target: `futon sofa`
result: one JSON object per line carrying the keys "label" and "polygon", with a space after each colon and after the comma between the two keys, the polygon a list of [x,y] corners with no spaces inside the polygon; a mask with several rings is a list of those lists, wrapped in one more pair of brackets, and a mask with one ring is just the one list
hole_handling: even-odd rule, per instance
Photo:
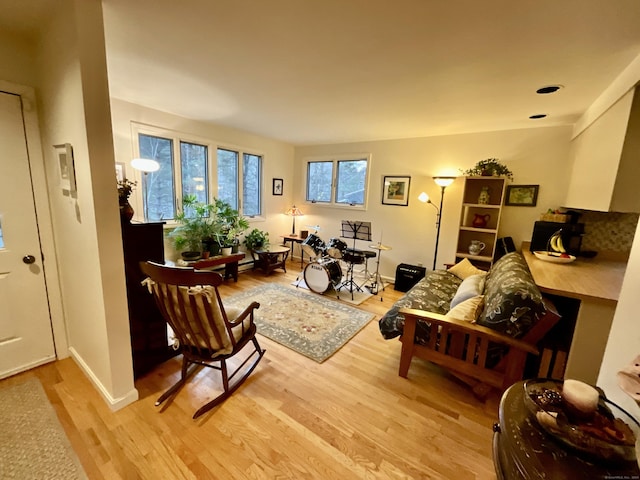
{"label": "futon sofa", "polygon": [[543,297],[532,277],[525,260],[519,252],[511,252],[496,261],[488,272],[477,269],[466,259],[446,270],[431,271],[392,306],[379,322],[379,328],[385,340],[400,337],[402,344],[399,375],[406,378],[413,355],[425,359],[441,366],[471,386],[477,397],[484,398],[492,388],[503,390],[522,378],[527,354],[538,354],[537,343],[556,324],[560,317],[551,303]]}

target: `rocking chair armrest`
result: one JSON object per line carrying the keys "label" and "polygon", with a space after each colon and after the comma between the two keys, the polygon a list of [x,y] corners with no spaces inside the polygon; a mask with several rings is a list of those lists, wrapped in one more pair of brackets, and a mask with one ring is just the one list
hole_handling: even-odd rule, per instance
{"label": "rocking chair armrest", "polygon": [[536,345],[505,335],[490,328],[479,325],[465,320],[452,318],[438,313],[415,309],[402,308],[398,311],[405,317],[405,322],[415,322],[419,319],[431,323],[435,323],[446,328],[464,333],[473,334],[477,336],[487,338],[489,341],[497,343],[530,353],[538,355],[539,351]]}
{"label": "rocking chair armrest", "polygon": [[[260,307],[260,303],[253,301],[243,310],[233,322],[229,322],[229,327],[234,327],[242,323],[247,316],[252,315],[254,310]],[[253,323],[253,318],[252,321]]]}

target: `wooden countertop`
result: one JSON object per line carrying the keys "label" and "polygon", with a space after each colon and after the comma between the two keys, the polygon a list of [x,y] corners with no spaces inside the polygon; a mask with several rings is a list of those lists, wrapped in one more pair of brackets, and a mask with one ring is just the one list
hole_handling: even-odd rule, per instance
{"label": "wooden countertop", "polygon": [[522,253],[529,267],[535,282],[543,292],[585,300],[590,299],[604,300],[617,302],[626,268],[627,262],[596,257],[589,259],[578,257],[574,262],[567,264],[557,264],[543,261],[535,257],[529,250],[529,242],[524,242],[522,246]]}

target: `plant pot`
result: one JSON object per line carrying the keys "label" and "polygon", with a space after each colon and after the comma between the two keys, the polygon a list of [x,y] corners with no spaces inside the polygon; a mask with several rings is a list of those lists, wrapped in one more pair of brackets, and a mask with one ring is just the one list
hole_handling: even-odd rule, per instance
{"label": "plant pot", "polygon": [[201,256],[201,252],[193,251],[186,251],[181,253],[182,258],[186,261],[193,261],[199,259]]}
{"label": "plant pot", "polygon": [[134,215],[134,211],[131,205],[130,205],[128,201],[123,201],[125,202],[120,202],[119,206],[120,212],[121,221],[129,224]]}
{"label": "plant pot", "polygon": [[238,253],[239,249],[239,245],[238,244],[234,244],[232,247],[231,253]]}
{"label": "plant pot", "polygon": [[232,247],[228,246],[230,247],[222,247],[221,249],[221,253],[224,257],[225,256],[231,255],[232,251]]}

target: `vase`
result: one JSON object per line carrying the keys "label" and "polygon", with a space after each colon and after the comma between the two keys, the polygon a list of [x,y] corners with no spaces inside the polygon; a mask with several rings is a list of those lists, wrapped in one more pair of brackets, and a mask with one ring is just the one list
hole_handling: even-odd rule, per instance
{"label": "vase", "polygon": [[487,226],[488,222],[490,219],[490,214],[474,214],[474,218],[472,222],[472,226],[475,228],[484,228]]}
{"label": "vase", "polygon": [[134,212],[133,208],[129,203],[127,199],[123,200],[120,200],[120,205],[119,205],[121,221],[126,223],[130,223],[131,219],[133,218]]}
{"label": "vase", "polygon": [[490,200],[490,188],[487,186],[482,187],[482,188],[478,198],[478,204],[489,204]]}

